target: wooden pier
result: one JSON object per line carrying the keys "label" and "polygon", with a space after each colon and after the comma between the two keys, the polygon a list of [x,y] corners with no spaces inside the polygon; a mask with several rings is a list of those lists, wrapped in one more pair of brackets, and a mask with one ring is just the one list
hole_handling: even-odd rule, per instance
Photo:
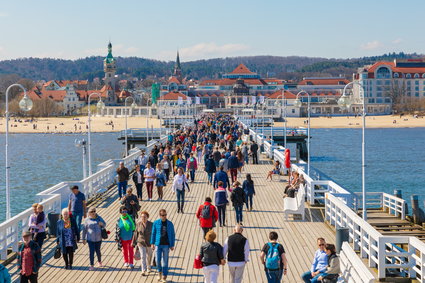
{"label": "wooden pier", "polygon": [[[263,267],[259,259],[261,249],[268,239],[268,232],[273,231],[278,232],[280,241],[285,248],[289,266],[288,273],[284,278],[283,282],[301,282],[300,273],[309,270],[316,247],[316,238],[323,237],[330,243],[334,243],[335,237],[334,233],[328,225],[324,223],[324,208],[307,206],[306,220],[302,222],[299,218],[295,220],[284,221],[282,209],[283,200],[282,195],[286,177],[276,177],[271,182],[265,180],[266,174],[272,167],[272,162],[264,160],[260,165],[248,164],[242,174],[251,173],[255,183],[256,195],[254,199],[254,209],[251,213],[244,210],[244,234],[250,242],[250,260],[247,264],[244,276],[244,282],[266,282]],[[102,199],[93,203],[97,208],[98,214],[104,218],[107,223],[107,229],[111,231],[110,238],[102,243],[102,260],[105,267],[89,271],[89,265],[88,246],[80,243],[75,255],[73,270],[64,270],[63,259],[53,259],[52,252],[55,246],[52,239],[46,243],[44,250],[44,257],[46,261],[40,269],[38,282],[157,282],[157,275],[153,273],[146,277],[142,276],[139,263],[136,261],[136,268],[132,270],[123,266],[122,255],[114,241],[115,224],[119,216],[119,205],[116,188],[111,188]],[[174,223],[176,230],[176,250],[170,253],[170,273],[168,277],[169,282],[203,282],[203,275],[202,270],[193,269],[193,260],[202,243],[202,233],[195,216],[195,212],[206,196],[213,196],[213,188],[207,184],[207,177],[205,172],[198,170],[195,183],[191,185],[191,191],[186,194],[185,214],[176,214],[175,196],[170,191],[171,180],[164,189],[165,194],[163,202],[152,202],[142,201],[141,206],[142,210],[147,210],[151,215],[150,220],[158,219],[158,209],[163,208],[167,209],[169,219]],[[226,237],[231,234],[235,223],[235,214],[229,205],[226,216],[227,227],[214,229],[218,235],[217,241],[223,244]],[[219,282],[229,282],[228,265],[220,267],[220,277]],[[11,271],[17,271],[14,264]]]}

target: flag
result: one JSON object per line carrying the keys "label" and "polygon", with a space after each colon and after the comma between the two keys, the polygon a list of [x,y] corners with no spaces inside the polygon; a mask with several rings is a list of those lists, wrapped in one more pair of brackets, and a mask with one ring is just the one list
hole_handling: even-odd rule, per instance
{"label": "flag", "polygon": [[260,96],[259,99],[259,103],[264,104],[265,98],[264,96]]}
{"label": "flag", "polygon": [[255,96],[251,96],[251,103],[252,105],[256,104],[256,97]]}
{"label": "flag", "polygon": [[201,104],[200,101],[200,97],[197,97],[195,98],[196,104]]}
{"label": "flag", "polygon": [[191,97],[187,97],[187,105],[191,105],[192,103],[192,98]]}
{"label": "flag", "polygon": [[178,96],[178,105],[183,105],[183,98],[180,96]]}
{"label": "flag", "polygon": [[248,103],[247,98],[246,96],[243,96],[243,101],[242,102],[243,104],[247,104]]}

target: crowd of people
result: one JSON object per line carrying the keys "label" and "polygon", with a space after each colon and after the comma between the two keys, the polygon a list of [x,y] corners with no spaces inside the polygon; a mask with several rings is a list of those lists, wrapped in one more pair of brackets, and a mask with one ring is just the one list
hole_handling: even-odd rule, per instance
{"label": "crowd of people", "polygon": [[[140,261],[142,276],[149,276],[152,272],[152,267],[156,266],[159,282],[166,282],[169,271],[169,253],[174,250],[176,242],[176,233],[174,225],[167,217],[167,210],[159,209],[157,220],[150,222],[150,212],[141,209],[143,201],[153,202],[155,193],[159,208],[164,196],[164,188],[170,183],[170,188],[176,199],[176,213],[185,214],[185,195],[190,192],[190,187],[197,179],[197,171],[203,168],[208,175],[206,182],[211,186],[212,192],[198,208],[195,214],[202,230],[203,240],[198,255],[201,262],[205,282],[217,282],[221,265],[228,265],[232,283],[242,282],[245,266],[250,258],[250,246],[249,239],[243,235],[243,211],[249,212],[253,211],[255,185],[251,174],[242,175],[244,166],[252,159],[253,164],[258,164],[258,144],[248,139],[238,122],[227,115],[215,115],[211,114],[194,121],[193,125],[189,126],[170,134],[166,144],[155,145],[148,155],[144,152],[135,160],[135,170],[133,175],[122,161],[116,171],[118,196],[121,205],[115,231],[115,239],[118,249],[122,251],[124,268],[135,269],[135,261]],[[103,266],[101,248],[103,240],[107,238],[106,223],[93,206],[88,208],[85,195],[80,191],[78,186],[72,186],[68,206],[62,210],[61,217],[57,224],[57,255],[63,258],[65,269],[73,269],[74,254],[78,243],[89,246],[89,271],[95,270],[95,254],[98,268]],[[37,273],[41,263],[41,250],[45,236],[46,218],[41,205],[35,204],[29,222],[30,230],[23,234],[23,244],[19,254],[21,282],[37,282]],[[335,252],[335,246],[328,244],[321,237],[318,241],[319,249],[315,255],[311,270],[300,276],[306,282],[332,282],[339,274],[339,262]],[[278,242],[278,234],[271,230],[267,241],[261,249],[260,260],[264,264],[265,276],[268,282],[281,282],[283,276],[287,274],[288,262],[284,246]],[[215,231],[217,223],[221,228],[226,226],[226,208],[231,203],[236,221],[233,234],[228,236],[222,245],[216,242],[217,235]],[[294,197],[303,179],[297,172],[293,172],[285,191],[285,196]],[[273,174],[280,174],[281,164],[277,163],[266,177],[271,179]],[[131,177],[134,184],[135,190],[127,184]]]}

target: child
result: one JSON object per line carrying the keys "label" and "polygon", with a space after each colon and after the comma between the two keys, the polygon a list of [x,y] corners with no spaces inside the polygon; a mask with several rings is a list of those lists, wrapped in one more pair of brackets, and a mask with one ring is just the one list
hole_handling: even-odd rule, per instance
{"label": "child", "polygon": [[37,228],[34,228],[34,238],[36,238],[39,230],[39,225],[40,225],[44,222],[45,218],[45,214],[43,210],[44,209],[43,205],[39,204],[37,206],[37,214],[36,223]]}

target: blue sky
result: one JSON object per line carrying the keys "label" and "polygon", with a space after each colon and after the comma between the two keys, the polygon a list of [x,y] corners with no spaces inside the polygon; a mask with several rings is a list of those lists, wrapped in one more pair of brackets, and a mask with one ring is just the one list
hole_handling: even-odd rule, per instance
{"label": "blue sky", "polygon": [[336,0],[265,0],[261,1],[241,0],[214,1],[190,0],[119,1],[95,0],[73,0],[67,1],[35,0],[8,1],[2,0],[0,7],[0,60],[27,57],[47,57],[72,59],[95,55],[106,55],[106,47],[110,38],[114,48],[114,56],[134,56],[164,60],[174,60],[176,49],[180,50],[182,61],[212,58],[252,55],[303,56],[335,58],[346,58],[375,55],[398,51],[425,53],[425,38],[422,33],[425,1],[421,0],[400,1],[386,0],[358,0],[354,1]]}

